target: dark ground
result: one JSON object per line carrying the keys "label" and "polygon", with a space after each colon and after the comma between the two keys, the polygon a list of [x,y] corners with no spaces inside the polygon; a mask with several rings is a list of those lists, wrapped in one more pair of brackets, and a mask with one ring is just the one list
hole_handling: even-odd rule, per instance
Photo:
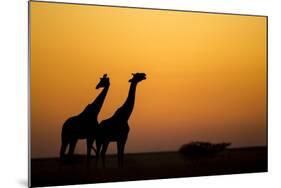
{"label": "dark ground", "polygon": [[75,163],[69,164],[61,163],[58,158],[40,159],[31,159],[31,187],[44,186],[64,185],[77,184],[108,182],[122,181],[155,179],[185,177],[213,175],[232,174],[242,173],[263,172],[267,171],[267,147],[253,147],[251,148],[245,148],[229,149],[217,155],[216,157],[207,159],[189,160],[184,159],[179,153],[175,152],[146,153],[134,154],[125,154],[124,168],[117,168],[117,159],[116,155],[108,155],[106,161],[106,168],[102,168],[100,162],[97,169],[94,157],[88,164],[85,156],[76,156]]}

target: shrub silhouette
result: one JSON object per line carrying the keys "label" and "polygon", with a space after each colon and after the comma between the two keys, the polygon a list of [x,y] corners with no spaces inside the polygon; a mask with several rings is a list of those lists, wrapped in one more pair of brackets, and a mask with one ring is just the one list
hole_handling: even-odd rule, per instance
{"label": "shrub silhouette", "polygon": [[213,144],[208,142],[204,142],[196,141],[197,142],[193,142],[186,144],[185,144],[179,149],[179,153],[183,155],[185,158],[190,159],[202,158],[213,157],[218,153],[221,152],[231,145],[231,143],[223,143]]}

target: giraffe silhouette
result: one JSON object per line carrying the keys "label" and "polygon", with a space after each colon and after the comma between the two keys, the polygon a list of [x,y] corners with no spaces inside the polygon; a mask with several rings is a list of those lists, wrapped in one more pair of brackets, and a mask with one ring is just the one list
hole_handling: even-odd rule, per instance
{"label": "giraffe silhouette", "polygon": [[133,78],[129,80],[130,86],[128,96],[124,104],[116,111],[112,117],[101,122],[98,128],[98,133],[96,139],[97,152],[96,153],[96,163],[98,164],[99,155],[101,151],[101,154],[103,167],[105,167],[105,156],[108,146],[110,142],[117,142],[118,167],[123,167],[123,162],[124,150],[128,135],[129,129],[128,121],[133,110],[135,101],[135,96],[137,84],[142,81],[146,79],[146,73],[136,73],[132,74]]}
{"label": "giraffe silhouette", "polygon": [[68,154],[68,159],[72,158],[75,148],[78,139],[86,139],[87,151],[87,158],[89,159],[91,155],[91,151],[95,139],[98,123],[97,118],[102,106],[108,91],[110,84],[109,77],[108,79],[107,74],[104,74],[97,85],[95,89],[104,88],[101,92],[91,104],[88,104],[86,108],[78,115],[71,117],[65,121],[62,128],[61,137],[61,141],[60,158],[64,160],[66,156],[65,152],[68,145],[69,145]]}

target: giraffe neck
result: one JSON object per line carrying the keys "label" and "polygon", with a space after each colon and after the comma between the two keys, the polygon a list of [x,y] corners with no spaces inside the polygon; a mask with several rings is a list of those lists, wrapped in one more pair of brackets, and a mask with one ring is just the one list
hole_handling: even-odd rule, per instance
{"label": "giraffe neck", "polygon": [[88,107],[90,110],[90,114],[92,118],[97,118],[98,115],[102,107],[106,96],[109,88],[109,86],[106,87],[105,86],[101,92],[92,103],[88,105]]}
{"label": "giraffe neck", "polygon": [[126,121],[128,121],[129,118],[133,110],[135,101],[135,95],[136,91],[137,83],[131,83],[129,90],[128,96],[126,100],[122,106],[118,109],[114,116]]}

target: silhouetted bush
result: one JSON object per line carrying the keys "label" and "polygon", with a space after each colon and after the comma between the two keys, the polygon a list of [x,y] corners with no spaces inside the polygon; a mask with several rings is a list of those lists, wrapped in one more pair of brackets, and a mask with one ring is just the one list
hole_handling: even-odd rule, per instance
{"label": "silhouetted bush", "polygon": [[186,158],[191,158],[189,159],[196,158],[212,157],[214,156],[218,153],[224,150],[229,146],[232,144],[230,143],[222,143],[214,144],[207,142],[200,142],[196,141],[198,142],[193,142],[183,145],[179,150],[180,153]]}

